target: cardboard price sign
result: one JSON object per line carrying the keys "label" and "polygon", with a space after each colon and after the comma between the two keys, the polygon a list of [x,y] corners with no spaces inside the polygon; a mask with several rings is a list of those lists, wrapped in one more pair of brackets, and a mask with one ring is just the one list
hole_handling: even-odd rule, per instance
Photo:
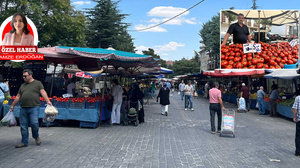
{"label": "cardboard price sign", "polygon": [[246,53],[252,53],[261,52],[261,44],[243,44],[243,52]]}

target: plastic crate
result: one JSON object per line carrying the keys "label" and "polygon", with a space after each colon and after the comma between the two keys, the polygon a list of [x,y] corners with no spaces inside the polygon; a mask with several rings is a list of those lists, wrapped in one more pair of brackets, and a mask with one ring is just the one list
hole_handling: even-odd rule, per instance
{"label": "plastic crate", "polygon": [[90,103],[86,102],[86,108],[89,109],[99,109],[99,103],[97,100],[96,102]]}
{"label": "plastic crate", "polygon": [[46,103],[47,105],[46,101],[40,101],[40,107],[46,107]]}
{"label": "plastic crate", "polygon": [[69,106],[69,102],[66,102],[54,101],[54,106],[57,108],[68,108]]}
{"label": "plastic crate", "polygon": [[98,122],[90,122],[80,121],[80,127],[79,125],[80,128],[85,127],[94,128],[94,129],[98,127],[99,126]]}
{"label": "plastic crate", "polygon": [[289,65],[285,64],[284,65],[284,69],[296,69],[298,64],[299,64],[299,60],[298,58],[297,60],[298,62],[295,64],[287,64]]}
{"label": "plastic crate", "polygon": [[82,102],[70,102],[69,104],[69,108],[78,109],[85,109],[85,102],[81,103]]}

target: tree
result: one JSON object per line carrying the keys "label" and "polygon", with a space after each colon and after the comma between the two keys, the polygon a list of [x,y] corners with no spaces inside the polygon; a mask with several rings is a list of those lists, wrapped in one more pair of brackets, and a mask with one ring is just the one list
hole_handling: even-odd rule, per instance
{"label": "tree", "polygon": [[0,3],[0,11],[1,13],[0,18],[0,22],[2,22],[8,17],[17,13],[22,13],[32,20],[36,26],[39,34],[40,46],[45,46],[49,45],[53,46],[57,45],[80,46],[85,46],[85,39],[86,19],[84,15],[80,12],[75,10],[70,4],[70,0],[42,0],[38,1],[32,0],[2,0]]}
{"label": "tree", "polygon": [[[229,24],[231,24],[231,22],[236,20],[237,18],[237,16],[227,11],[222,11],[222,14],[228,18],[228,19]],[[230,10],[233,10],[234,8],[235,7],[231,7]]]}
{"label": "tree", "polygon": [[253,4],[253,7],[252,5],[251,9],[255,10],[259,7],[256,5],[256,0],[252,0]]}
{"label": "tree", "polygon": [[162,67],[168,68],[167,67],[167,65],[165,60],[161,59],[159,55],[157,53],[156,55],[154,49],[150,48],[147,49],[149,50],[144,50],[142,51],[144,55],[148,55],[153,57],[154,58],[159,59],[159,63],[161,66]]}
{"label": "tree", "polygon": [[220,67],[220,30],[219,32],[220,26],[220,22],[219,17],[220,19],[220,14],[216,15],[218,16],[213,16],[212,19],[204,24],[203,23],[202,29],[201,29],[199,34],[201,37],[205,45],[206,49],[209,53],[211,61],[214,63],[216,69]]}
{"label": "tree", "polygon": [[129,15],[127,14],[121,14],[118,9],[118,5],[119,1],[115,2],[111,0],[92,0],[98,4],[93,8],[89,9],[89,12],[87,12],[89,18],[87,34],[87,38],[88,46],[98,48],[105,48],[112,47],[118,50],[126,51],[130,52],[134,52],[133,39],[127,31],[127,28],[131,25],[122,21]]}
{"label": "tree", "polygon": [[191,60],[186,60],[188,59],[183,58],[180,60],[176,60],[172,66],[167,68],[169,68],[173,70],[174,72],[175,73],[169,76],[172,77],[178,75],[191,74],[196,73],[200,71],[200,66],[198,61],[194,61],[199,58],[196,57],[198,56],[194,56]]}
{"label": "tree", "polygon": [[[270,19],[260,19],[260,24],[262,24],[263,28],[266,29],[266,26],[271,26],[272,24],[272,20]],[[258,20],[254,21],[258,24],[259,21]],[[260,25],[259,24],[259,26],[260,26]]]}

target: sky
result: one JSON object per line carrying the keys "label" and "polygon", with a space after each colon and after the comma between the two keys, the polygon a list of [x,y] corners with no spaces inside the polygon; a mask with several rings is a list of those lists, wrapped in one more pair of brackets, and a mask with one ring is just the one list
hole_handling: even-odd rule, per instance
{"label": "sky", "polygon": [[[194,51],[199,51],[200,43],[201,38],[199,34],[203,24],[209,21],[214,16],[218,14],[223,9],[228,9],[233,6],[236,9],[250,9],[253,4],[251,0],[204,0],[202,3],[182,15],[171,21],[147,31],[128,31],[134,39],[134,44],[138,53],[142,53],[142,50],[146,50],[149,48],[153,48],[157,54],[161,56],[162,59],[172,61],[184,58],[191,59],[195,55]],[[124,22],[132,24],[129,30],[139,30],[157,24],[182,12],[201,1],[202,0],[121,0],[118,5],[121,14],[129,14]],[[257,0],[256,3],[259,9],[300,9],[300,0],[290,0],[286,1],[278,0]],[[83,10],[87,8],[93,8],[96,3],[91,0],[71,0],[72,5],[78,10]]]}

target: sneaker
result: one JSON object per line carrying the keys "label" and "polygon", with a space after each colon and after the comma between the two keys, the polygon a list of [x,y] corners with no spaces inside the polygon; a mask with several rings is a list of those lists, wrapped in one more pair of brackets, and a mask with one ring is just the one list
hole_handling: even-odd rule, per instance
{"label": "sneaker", "polygon": [[165,115],[163,114],[161,113],[161,115]]}
{"label": "sneaker", "polygon": [[29,145],[25,145],[21,143],[17,145],[16,144],[15,148],[20,148],[27,147]]}
{"label": "sneaker", "polygon": [[187,111],[187,108],[185,108],[185,111]]}
{"label": "sneaker", "polygon": [[36,145],[41,145],[41,139],[39,137],[35,139]]}
{"label": "sneaker", "polygon": [[215,131],[210,132],[213,134],[215,134]]}
{"label": "sneaker", "polygon": [[217,133],[221,133],[221,130],[218,130]]}
{"label": "sneaker", "polygon": [[165,116],[168,116],[167,112],[165,112]]}
{"label": "sneaker", "polygon": [[194,111],[193,107],[192,109],[191,107],[191,111]]}

